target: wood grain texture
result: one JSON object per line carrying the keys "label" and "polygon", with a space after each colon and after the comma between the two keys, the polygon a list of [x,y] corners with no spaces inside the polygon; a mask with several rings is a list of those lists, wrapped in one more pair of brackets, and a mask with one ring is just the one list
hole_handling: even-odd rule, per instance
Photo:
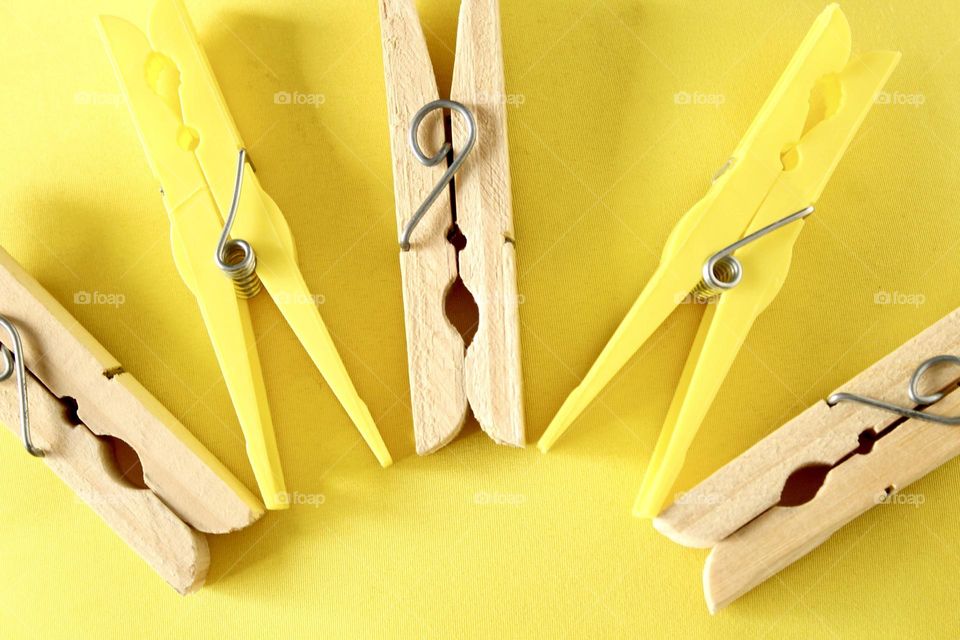
{"label": "wood grain texture", "polygon": [[[653,523],[660,532],[683,545],[702,548],[711,547],[778,502],[785,482],[792,472],[800,467],[817,464],[832,464],[857,447],[859,434],[868,429],[880,431],[899,419],[894,414],[852,403],[842,403],[830,408],[824,401],[819,401],[716,472],[663,511]],[[933,355],[945,353],[960,353],[960,309],[958,309],[861,373],[837,390],[869,396],[904,405],[911,405],[907,392],[907,382],[919,363]],[[956,375],[956,369],[936,368],[929,371],[926,378],[928,388],[945,387]]]}
{"label": "wood grain texture", "polygon": [[[869,454],[855,456],[831,471],[814,499],[797,507],[776,507],[718,543],[708,556],[704,570],[704,591],[709,609],[714,612],[724,607],[816,548],[842,527],[885,500],[889,493],[901,490],[960,454],[960,429],[919,420],[908,420],[878,442]],[[960,410],[960,391],[954,391],[929,410],[948,415],[956,415]]]}
{"label": "wood grain texture", "polygon": [[[152,491],[129,486],[115,467],[109,445],[95,436],[83,425],[74,425],[68,420],[66,408],[28,373],[27,382],[31,429],[35,445],[45,451],[43,462],[82,500],[95,511],[116,534],[144,559],[161,577],[180,593],[185,594],[202,587],[209,566],[209,551],[206,537],[182,521]],[[10,379],[0,385],[0,420],[19,439],[19,399],[17,385]],[[82,541],[77,541],[76,553],[82,553]]]}
{"label": "wood grain texture", "polygon": [[[94,434],[118,438],[135,450],[142,464],[146,484],[182,519],[197,530],[212,533],[227,533],[247,526],[263,515],[263,506],[198,440],[96,341],[75,319],[4,251],[0,250],[0,311],[18,327],[23,342],[25,366],[57,398],[70,397],[77,401],[79,417]],[[3,335],[0,339],[6,344],[9,336]]]}
{"label": "wood grain texture", "polygon": [[[828,539],[835,531],[878,503],[877,497],[901,489],[960,454],[960,429],[910,419],[874,444],[870,453],[855,455],[828,472],[824,484],[811,501],[793,507],[778,507],[785,484],[795,470],[818,465],[833,466],[860,446],[860,435],[869,430],[877,434],[901,419],[895,414],[848,401],[831,407],[821,400],[712,475],[668,508],[654,522],[655,528],[675,541],[691,547],[713,547],[705,569],[704,588],[711,611],[721,608]],[[932,355],[960,353],[960,312],[959,308],[842,386],[838,391],[859,394],[911,407],[906,385],[917,366]],[[925,393],[955,385],[959,376],[955,367],[930,369],[920,390]],[[958,413],[960,392],[954,391],[927,411],[948,415]]]}
{"label": "wood grain texture", "polygon": [[[461,7],[451,99],[463,103],[474,115],[478,129],[476,146],[464,164],[457,179],[457,222],[466,239],[466,245],[459,254],[460,276],[477,304],[479,315],[477,332],[466,353],[465,371],[466,393],[475,416],[483,430],[498,443],[521,447],[525,444],[520,357],[519,320],[511,187],[507,131],[506,96],[498,0],[464,0]],[[452,126],[454,149],[462,148],[468,137],[467,124],[455,116]]]}
{"label": "wood grain texture", "polygon": [[[449,190],[437,199],[413,233],[410,251],[400,251],[400,257],[411,402],[417,452],[422,455],[437,450],[454,438],[466,418],[467,400],[464,382],[464,342],[445,314],[445,297],[457,276],[456,250],[446,239],[453,222]],[[379,0],[381,31],[391,145],[398,235],[445,171],[445,166],[426,167],[419,163],[409,146],[408,133],[414,114],[426,104],[439,98],[436,81],[417,12],[411,0]],[[436,111],[425,119],[420,129],[422,147],[428,154],[438,150],[445,140],[441,113]]]}
{"label": "wood grain texture", "polygon": [[[467,242],[458,258],[446,235],[454,223],[449,191],[439,198],[413,234],[411,251],[400,253],[413,418],[417,451],[421,454],[432,452],[449,442],[463,426],[468,402],[482,427],[497,443],[523,447],[525,441],[519,345],[519,325],[503,67],[498,3],[494,0],[464,0],[461,10],[451,99],[461,102],[474,113],[478,125],[477,142],[456,179],[457,222]],[[417,13],[411,0],[379,0],[393,166],[398,234],[442,175],[445,167],[426,168],[417,161],[407,142],[410,123],[417,110],[438,97],[436,81]],[[462,338],[445,315],[445,298],[459,271],[478,308],[479,318],[476,335],[465,352]],[[444,139],[443,124],[437,111],[421,127],[421,145],[429,153],[439,148]],[[468,135],[465,123],[456,115],[452,122],[454,150],[462,149]]]}
{"label": "wood grain texture", "polygon": [[[173,587],[185,594],[202,584],[209,561],[206,539],[200,532],[224,533],[248,526],[264,513],[262,504],[102,347],[76,320],[2,249],[0,253],[0,312],[18,328],[23,344],[23,361],[27,369],[31,431],[38,447],[47,452],[43,460]],[[111,436],[129,445],[139,457],[147,490],[129,485],[115,467],[107,444],[95,436]],[[0,418],[19,437],[17,385],[9,380],[0,385]],[[58,399],[73,398],[81,425],[74,426],[69,420],[66,407]],[[10,348],[9,338],[4,331],[0,339]]]}

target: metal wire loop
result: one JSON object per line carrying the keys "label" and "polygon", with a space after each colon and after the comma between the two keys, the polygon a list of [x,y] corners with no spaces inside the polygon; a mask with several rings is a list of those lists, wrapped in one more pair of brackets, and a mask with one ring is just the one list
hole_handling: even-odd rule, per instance
{"label": "metal wire loop", "polygon": [[[904,407],[873,398],[850,393],[841,392],[831,395],[826,402],[832,406],[844,401],[857,402],[875,408],[885,410],[904,417],[946,425],[960,425],[960,417],[952,417],[926,413],[910,407]],[[918,405],[930,405],[936,403],[944,397],[945,393],[941,391],[925,395],[918,392],[918,385],[925,373],[933,367],[945,363],[960,365],[960,357],[952,355],[939,355],[927,359],[918,366],[911,377],[908,387],[908,394],[911,400]]]}
{"label": "metal wire loop", "polygon": [[455,101],[442,99],[430,102],[417,111],[412,120],[409,135],[409,142],[412,150],[418,161],[425,166],[430,167],[436,166],[445,160],[452,148],[451,143],[445,142],[432,157],[424,152],[419,141],[419,130],[425,117],[436,110],[445,109],[459,113],[468,125],[468,139],[462,150],[458,153],[433,189],[404,227],[399,239],[402,251],[410,251],[410,239],[414,231],[431,206],[449,185],[475,145],[477,134],[476,121],[471,111],[463,104]]}
{"label": "metal wire loop", "polygon": [[242,148],[239,152],[233,197],[228,216],[218,242],[215,257],[216,264],[233,282],[237,295],[242,298],[252,298],[262,290],[261,282],[256,273],[257,262],[255,252],[247,241],[240,239],[230,239],[230,233],[235,220],[239,204],[246,161],[246,150]]}
{"label": "metal wire loop", "polygon": [[7,318],[0,314],[0,324],[10,336],[13,346],[12,352],[4,345],[0,345],[0,354],[2,354],[3,368],[0,372],[0,382],[7,381],[16,371],[16,382],[19,394],[19,417],[21,437],[27,452],[36,457],[43,457],[44,452],[33,445],[31,438],[25,367],[23,360],[23,348],[19,332],[13,323]]}
{"label": "metal wire loop", "polygon": [[768,225],[711,255],[703,265],[702,274],[702,279],[693,290],[693,296],[697,301],[704,302],[716,297],[722,293],[735,287],[741,282],[743,274],[742,264],[733,254],[743,247],[791,223],[805,218],[813,213],[815,209],[812,205]]}

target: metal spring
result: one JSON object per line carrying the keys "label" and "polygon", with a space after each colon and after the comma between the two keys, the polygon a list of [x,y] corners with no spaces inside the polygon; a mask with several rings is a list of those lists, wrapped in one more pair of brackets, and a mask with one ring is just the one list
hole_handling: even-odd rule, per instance
{"label": "metal spring", "polygon": [[13,347],[13,353],[4,345],[0,345],[0,354],[3,360],[4,367],[0,372],[0,382],[8,380],[15,371],[19,395],[19,418],[22,441],[28,453],[36,457],[43,457],[44,452],[33,445],[30,432],[30,425],[26,381],[26,372],[24,363],[22,342],[18,331],[14,324],[6,317],[0,315],[0,325],[9,333]]}
{"label": "metal spring", "polygon": [[704,264],[702,270],[702,279],[689,294],[697,303],[708,303],[724,292],[736,287],[741,281],[743,276],[743,265],[733,254],[742,247],[793,222],[805,218],[814,212],[814,206],[808,206],[752,233],[738,241],[711,255]]}
{"label": "metal spring", "polygon": [[[891,412],[906,418],[915,419],[951,426],[960,425],[960,417],[951,417],[925,413],[914,408],[899,406],[877,399],[850,393],[841,392],[831,395],[827,400],[828,405],[833,406],[844,401],[850,401]],[[936,365],[946,363],[960,365],[960,357],[945,354],[932,357],[926,360],[919,365],[911,377],[908,387],[908,394],[911,400],[917,405],[931,405],[941,400],[945,395],[944,391],[939,391],[932,394],[921,394],[918,390],[919,381],[928,370]]]}
{"label": "metal spring", "polygon": [[246,149],[240,149],[238,157],[238,162],[233,197],[228,216],[217,246],[215,257],[216,264],[233,282],[237,296],[246,299],[256,296],[262,290],[262,284],[256,272],[257,264],[256,255],[249,243],[241,239],[230,239],[230,234],[238,209],[246,160]]}
{"label": "metal spring", "polygon": [[707,264],[704,265],[703,277],[690,294],[696,303],[709,303],[725,291],[735,286],[740,282],[743,273],[742,264],[734,256],[724,256],[713,264],[711,269],[707,273]]}
{"label": "metal spring", "polygon": [[462,150],[458,153],[433,189],[404,227],[399,239],[402,251],[410,251],[410,239],[413,232],[430,207],[449,185],[475,145],[477,134],[476,120],[470,110],[464,104],[454,101],[441,99],[426,104],[414,115],[409,132],[409,140],[413,153],[421,164],[428,167],[436,166],[445,160],[453,145],[446,141],[434,155],[428,156],[421,147],[419,141],[419,129],[425,117],[434,110],[447,109],[458,112],[466,121],[468,126],[468,138]]}

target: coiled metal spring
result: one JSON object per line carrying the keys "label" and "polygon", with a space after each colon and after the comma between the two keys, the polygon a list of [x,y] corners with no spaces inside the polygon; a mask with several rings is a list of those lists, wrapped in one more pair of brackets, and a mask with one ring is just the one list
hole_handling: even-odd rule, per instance
{"label": "coiled metal spring", "polygon": [[814,206],[809,206],[766,226],[717,252],[710,256],[703,266],[701,280],[689,294],[697,303],[708,303],[723,293],[733,288],[739,284],[743,276],[743,267],[741,262],[733,255],[737,250],[754,241],[793,222],[805,218],[814,212]]}
{"label": "coiled metal spring", "polygon": [[740,282],[743,273],[742,264],[734,256],[725,256],[708,266],[709,262],[704,264],[703,277],[690,294],[696,303],[708,303],[715,299],[726,290],[734,287]]}
{"label": "coiled metal spring", "polygon": [[235,185],[231,207],[217,246],[215,257],[216,264],[233,282],[238,297],[248,299],[257,295],[262,290],[262,284],[256,272],[257,264],[256,254],[249,243],[241,239],[231,239],[230,234],[237,212],[240,198],[246,159],[246,152],[244,148],[239,151]]}

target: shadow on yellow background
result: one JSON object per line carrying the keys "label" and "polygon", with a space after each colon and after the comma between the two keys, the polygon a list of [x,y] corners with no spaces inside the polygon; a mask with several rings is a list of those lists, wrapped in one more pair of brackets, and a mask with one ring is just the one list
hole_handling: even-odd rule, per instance
{"label": "shadow on yellow background", "polygon": [[[948,464],[912,489],[927,496],[923,506],[876,509],[714,619],[706,613],[699,584],[704,553],[674,546],[629,512],[698,322],[698,308],[680,308],[548,455],[499,448],[473,427],[432,457],[414,456],[377,8],[374,1],[278,2],[186,2],[262,183],[283,210],[293,231],[307,284],[322,298],[321,312],[397,463],[382,471],[267,296],[251,302],[285,473],[295,505],[233,535],[211,539],[213,565],[207,588],[185,599],[177,596],[11,437],[0,437],[0,637],[122,636],[461,637],[815,636],[874,637],[933,635],[960,626],[951,588],[960,560],[957,512],[958,466]],[[502,1],[528,435],[532,444],[602,347],[651,274],[670,228],[703,193],[752,119],[823,3],[638,0]],[[904,59],[837,170],[799,242],[785,289],[754,328],[695,443],[676,490],[684,490],[958,304],[960,221],[959,11],[954,2],[844,1],[857,50],[900,49]],[[51,1],[0,5],[3,135],[0,242],[248,486],[255,487],[233,410],[193,298],[173,268],[166,215],[93,23],[102,12],[143,24],[149,1]],[[449,87],[456,33],[456,2],[418,1],[442,93]],[[86,291],[123,294],[117,306],[76,304],[75,294]],[[281,104],[277,92],[317,95],[314,104]],[[712,96],[708,104],[684,103],[684,94]]]}

